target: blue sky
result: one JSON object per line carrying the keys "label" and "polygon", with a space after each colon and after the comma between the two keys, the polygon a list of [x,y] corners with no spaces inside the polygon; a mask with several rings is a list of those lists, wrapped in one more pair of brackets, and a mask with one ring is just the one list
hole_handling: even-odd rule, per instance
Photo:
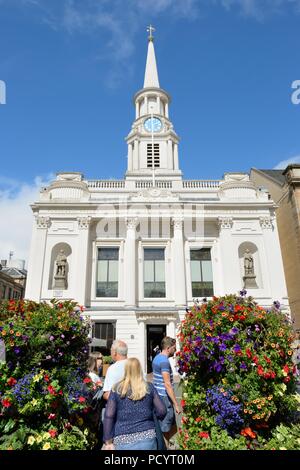
{"label": "blue sky", "polygon": [[81,171],[89,179],[122,178],[126,169],[127,148],[124,140],[135,116],[131,97],[142,87],[147,49],[147,26],[150,22],[156,27],[155,44],[160,83],[172,96],[170,115],[181,141],[179,151],[180,165],[186,179],[219,179],[226,171],[249,171],[250,167],[272,168],[284,161],[300,161],[300,107],[291,103],[292,82],[300,78],[300,0],[0,0],[0,79],[6,83],[7,103],[0,106],[0,207],[2,223],[0,230],[8,234],[0,236],[0,257],[6,257],[9,249],[15,250],[16,257],[26,257],[30,235],[21,242],[11,236],[12,228],[8,231],[3,220],[14,212],[19,215],[15,228],[31,223],[28,205],[36,196],[37,188],[57,171]]}

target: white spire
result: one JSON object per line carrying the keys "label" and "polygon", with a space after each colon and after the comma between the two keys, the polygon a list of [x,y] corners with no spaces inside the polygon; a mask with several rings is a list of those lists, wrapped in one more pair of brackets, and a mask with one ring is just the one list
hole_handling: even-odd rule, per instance
{"label": "white spire", "polygon": [[156,30],[151,25],[146,29],[149,33],[148,40],[148,49],[146,66],[145,73],[144,84],[144,88],[153,87],[159,88],[160,87],[159,82],[156,62],[154,46],[153,41],[153,37],[152,32]]}

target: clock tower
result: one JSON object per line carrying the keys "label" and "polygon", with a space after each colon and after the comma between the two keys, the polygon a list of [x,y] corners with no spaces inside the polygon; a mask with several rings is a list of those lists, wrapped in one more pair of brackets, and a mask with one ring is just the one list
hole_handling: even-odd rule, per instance
{"label": "clock tower", "polygon": [[160,87],[158,76],[154,46],[153,39],[153,33],[154,29],[151,25],[147,28],[149,33],[148,40],[148,50],[143,88],[136,93],[133,99],[135,107],[135,119],[130,132],[126,139],[128,146],[128,165],[126,175],[126,179],[130,179],[143,178],[148,179],[152,178],[154,186],[155,179],[182,179],[182,174],[179,168],[178,153],[178,145],[179,139],[169,118],[169,105],[171,101],[170,95]]}

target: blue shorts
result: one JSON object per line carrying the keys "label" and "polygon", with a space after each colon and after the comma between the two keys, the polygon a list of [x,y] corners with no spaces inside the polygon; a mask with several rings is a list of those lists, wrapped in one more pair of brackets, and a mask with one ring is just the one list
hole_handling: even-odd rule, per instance
{"label": "blue shorts", "polygon": [[166,407],[167,411],[166,415],[165,416],[162,420],[158,420],[161,430],[164,433],[169,432],[175,423],[176,423],[175,418],[175,414],[173,404],[169,397],[170,396],[162,396],[160,395],[161,400],[163,401]]}

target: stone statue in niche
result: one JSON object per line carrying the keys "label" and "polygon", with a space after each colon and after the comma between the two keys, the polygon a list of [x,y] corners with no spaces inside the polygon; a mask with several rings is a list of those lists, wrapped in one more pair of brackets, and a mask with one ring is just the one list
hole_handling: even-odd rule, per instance
{"label": "stone statue in niche", "polygon": [[67,289],[67,271],[68,265],[67,258],[63,249],[61,249],[57,256],[56,260],[55,261],[55,268],[54,285],[54,289]]}
{"label": "stone statue in niche", "polygon": [[244,285],[243,287],[247,289],[252,288],[258,288],[256,281],[256,276],[254,270],[254,261],[253,256],[249,249],[246,249],[245,253],[244,254],[244,275],[243,277]]}

